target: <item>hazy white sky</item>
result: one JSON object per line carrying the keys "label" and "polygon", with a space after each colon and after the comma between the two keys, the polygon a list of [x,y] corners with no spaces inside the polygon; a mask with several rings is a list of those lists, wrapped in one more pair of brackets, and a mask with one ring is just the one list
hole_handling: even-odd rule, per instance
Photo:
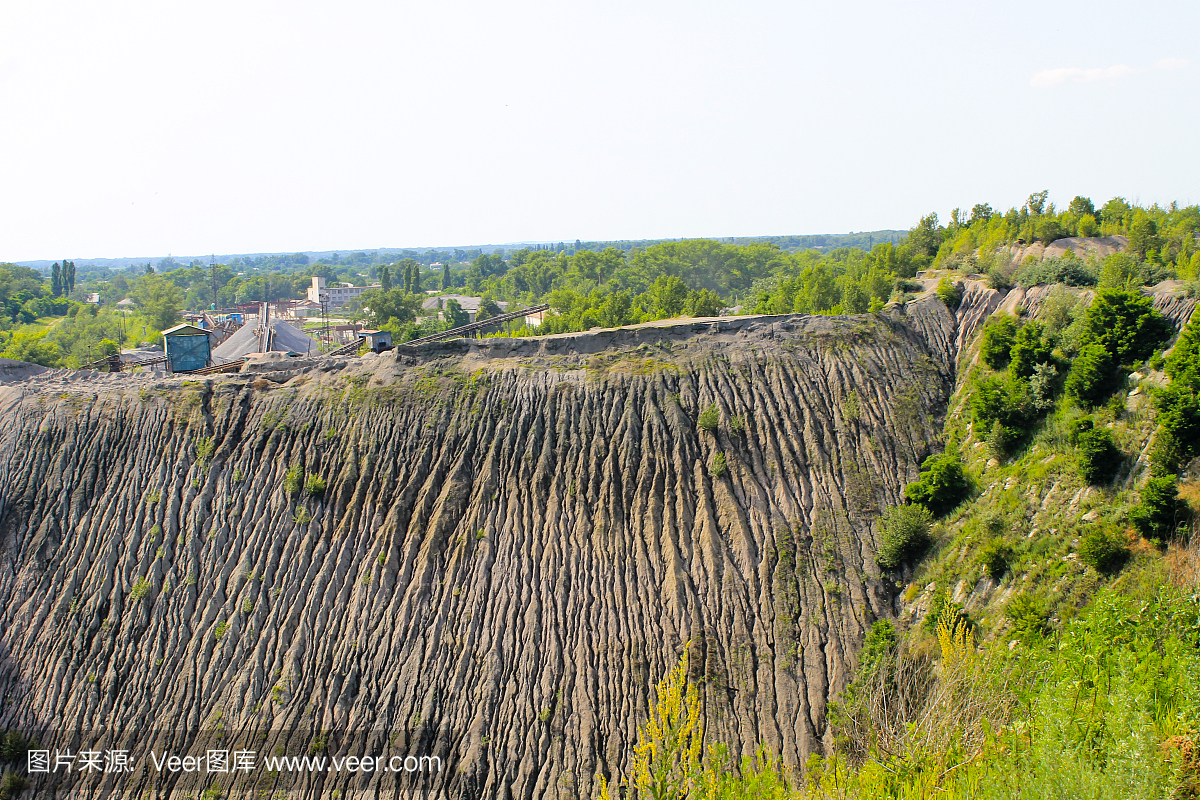
{"label": "hazy white sky", "polygon": [[1060,205],[1076,194],[1163,202],[1200,200],[1199,2],[766,2],[562,2],[407,2],[0,0],[0,260],[137,256],[475,244],[518,241],[817,233],[912,226],[920,214],[984,201],[1007,208],[1044,187]]}

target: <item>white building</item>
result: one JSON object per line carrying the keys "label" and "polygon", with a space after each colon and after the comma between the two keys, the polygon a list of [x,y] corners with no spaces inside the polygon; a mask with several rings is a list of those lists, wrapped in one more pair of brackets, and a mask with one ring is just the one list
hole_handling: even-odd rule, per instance
{"label": "white building", "polygon": [[337,308],[345,305],[351,301],[359,298],[363,292],[369,289],[378,289],[382,287],[378,284],[367,286],[343,286],[327,287],[325,278],[320,277],[312,277],[312,284],[307,291],[308,300],[321,305],[327,301],[330,308]]}

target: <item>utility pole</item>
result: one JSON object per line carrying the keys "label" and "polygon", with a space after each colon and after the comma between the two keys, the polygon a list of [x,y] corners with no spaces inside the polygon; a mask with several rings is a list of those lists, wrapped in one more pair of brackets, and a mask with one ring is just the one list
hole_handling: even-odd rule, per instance
{"label": "utility pole", "polygon": [[213,309],[215,312],[218,308],[218,299],[217,272],[215,258],[215,253],[211,255],[210,262],[210,271],[213,296]]}
{"label": "utility pole", "polygon": [[324,327],[322,339],[326,344],[330,343],[329,303],[328,296],[321,299],[322,309],[324,320]]}

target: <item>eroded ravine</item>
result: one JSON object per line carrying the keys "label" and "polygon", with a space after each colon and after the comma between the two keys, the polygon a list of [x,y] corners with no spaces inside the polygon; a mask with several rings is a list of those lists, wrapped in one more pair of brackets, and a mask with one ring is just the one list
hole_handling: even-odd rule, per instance
{"label": "eroded ravine", "polygon": [[[822,745],[826,700],[845,683],[863,633],[894,601],[875,564],[877,511],[894,503],[936,441],[963,337],[997,304],[993,293],[974,291],[956,318],[932,297],[872,318],[746,318],[537,339],[433,344],[415,354],[293,363],[197,381],[45,373],[0,383],[0,587],[1,729],[129,729],[148,726],[258,734],[297,726],[329,731],[439,731],[455,755],[454,768],[429,788],[430,796],[547,798],[589,796],[595,774],[621,772],[657,682],[690,643],[692,674],[702,688],[708,736],[750,752],[763,741],[793,767]],[[325,797],[335,787],[392,793],[395,776],[314,775],[288,796]],[[697,426],[699,412],[715,403],[722,414],[713,434]],[[302,482],[313,475],[326,481],[323,494],[306,493]],[[727,460],[724,476],[712,466],[718,452]],[[254,789],[284,786],[266,775]],[[81,783],[77,796],[105,796]]]}

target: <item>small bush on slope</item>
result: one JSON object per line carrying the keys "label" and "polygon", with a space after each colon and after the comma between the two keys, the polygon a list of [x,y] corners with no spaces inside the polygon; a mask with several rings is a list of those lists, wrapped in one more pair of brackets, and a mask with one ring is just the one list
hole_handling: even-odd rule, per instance
{"label": "small bush on slope", "polygon": [[930,535],[931,513],[921,505],[907,505],[890,508],[886,511],[881,521],[882,527],[882,545],[877,556],[878,563],[883,569],[893,570],[923,554],[930,544]]}
{"label": "small bush on slope", "polygon": [[1101,344],[1094,343],[1083,346],[1073,364],[1066,380],[1065,387],[1066,393],[1084,407],[1089,408],[1099,405],[1115,390],[1115,364],[1111,355]]}
{"label": "small bush on slope", "polygon": [[927,458],[922,465],[918,481],[908,484],[905,490],[905,497],[913,502],[923,505],[935,516],[942,516],[958,506],[970,494],[970,484],[964,471],[959,453],[953,449],[948,449],[945,453]]}
{"label": "small bush on slope", "polygon": [[1016,320],[1007,314],[990,319],[984,327],[981,339],[980,350],[980,358],[990,367],[997,370],[1002,369],[1007,365],[1014,342],[1014,335],[1016,328]]}
{"label": "small bush on slope", "polygon": [[1081,561],[1099,572],[1107,574],[1118,571],[1129,557],[1129,550],[1123,532],[1105,525],[1091,529],[1081,537],[1077,555]]}

